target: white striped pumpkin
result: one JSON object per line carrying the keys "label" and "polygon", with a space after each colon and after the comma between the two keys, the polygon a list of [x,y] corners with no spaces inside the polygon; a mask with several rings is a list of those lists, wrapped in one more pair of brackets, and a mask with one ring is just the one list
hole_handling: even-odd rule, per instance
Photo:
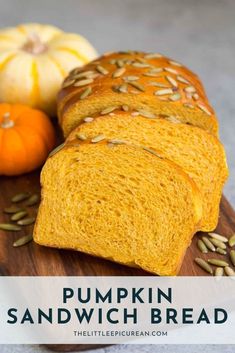
{"label": "white striped pumpkin", "polygon": [[57,93],[64,79],[70,70],[86,63],[95,58],[97,54],[95,50],[87,40],[81,36],[76,34],[66,33],[55,27],[49,25],[35,24],[23,24],[13,28],[7,28],[0,31],[0,101],[10,103],[20,103],[29,105],[32,107],[44,110],[48,115],[56,115],[56,99]]}

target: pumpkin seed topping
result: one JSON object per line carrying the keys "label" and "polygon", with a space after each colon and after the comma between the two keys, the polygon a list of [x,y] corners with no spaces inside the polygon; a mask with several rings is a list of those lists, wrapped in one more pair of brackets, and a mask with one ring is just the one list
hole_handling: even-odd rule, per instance
{"label": "pumpkin seed topping", "polygon": [[178,62],[173,60],[169,60],[169,62],[170,64],[175,66],[182,67],[182,66],[183,65]]}
{"label": "pumpkin seed topping", "polygon": [[125,64],[124,60],[120,59],[119,58],[116,62],[116,66],[119,68],[122,68]]}
{"label": "pumpkin seed topping", "polygon": [[129,84],[138,90],[144,92],[145,90],[144,86],[143,85],[136,82],[128,82]]}
{"label": "pumpkin seed topping", "polygon": [[131,116],[135,117],[140,115],[141,114],[137,111],[135,111],[131,113]]}
{"label": "pumpkin seed topping", "polygon": [[177,81],[170,76],[166,75],[165,77],[172,86],[177,88],[178,86],[178,85]]}
{"label": "pumpkin seed topping", "polygon": [[25,203],[25,206],[32,206],[38,203],[40,199],[39,195],[38,194],[34,194],[31,196],[30,197]]}
{"label": "pumpkin seed topping", "polygon": [[214,245],[217,247],[218,247],[225,250],[226,248],[226,247],[225,243],[222,242],[216,239],[212,238],[210,238],[210,240],[213,244]]}
{"label": "pumpkin seed topping", "polygon": [[159,73],[151,71],[144,73],[143,76],[154,77],[159,77]]}
{"label": "pumpkin seed topping", "polygon": [[172,89],[170,88],[166,89],[164,89],[156,91],[155,92],[154,94],[158,96],[172,94],[174,93]]}
{"label": "pumpkin seed topping", "polygon": [[19,247],[27,244],[33,240],[33,239],[32,235],[28,235],[24,236],[18,239],[13,243],[13,247]]}
{"label": "pumpkin seed topping", "polygon": [[97,71],[103,75],[106,75],[110,72],[102,66],[101,65],[97,65],[96,68]]}
{"label": "pumpkin seed topping", "polygon": [[215,271],[215,276],[219,277],[223,276],[224,272],[224,271],[223,267],[217,267]]}
{"label": "pumpkin seed topping", "polygon": [[24,218],[18,221],[17,224],[20,225],[24,226],[33,224],[35,221],[35,217],[26,217],[28,218]]}
{"label": "pumpkin seed topping", "polygon": [[1,224],[0,225],[0,230],[11,231],[20,231],[21,229],[22,228],[14,224],[7,223],[3,223]]}
{"label": "pumpkin seed topping", "polygon": [[92,79],[86,79],[78,81],[73,85],[76,87],[84,86],[90,84],[91,82],[92,84],[94,80]]}
{"label": "pumpkin seed topping", "polygon": [[119,68],[115,71],[114,72],[112,76],[114,78],[118,78],[124,74],[126,70],[124,67],[120,67],[122,68]]}
{"label": "pumpkin seed topping", "polygon": [[161,54],[157,53],[150,53],[148,54],[147,54],[143,57],[146,59],[153,59],[160,58],[163,56]]}
{"label": "pumpkin seed topping", "polygon": [[193,99],[196,100],[200,99],[199,98],[199,95],[196,93],[193,94]]}
{"label": "pumpkin seed topping", "polygon": [[129,111],[129,109],[128,105],[122,105],[123,112],[124,111],[126,112]]}
{"label": "pumpkin seed topping", "polygon": [[136,61],[132,63],[132,67],[133,66],[137,68],[146,68],[150,67],[150,65],[146,63],[138,62]]}
{"label": "pumpkin seed topping", "polygon": [[11,221],[17,221],[23,218],[28,215],[28,212],[26,211],[22,211],[17,213],[16,213],[11,217]]}
{"label": "pumpkin seed topping", "polygon": [[199,239],[197,243],[197,245],[199,249],[202,253],[208,253],[208,250],[204,242],[200,239]]}
{"label": "pumpkin seed topping", "polygon": [[218,247],[216,248],[216,252],[222,255],[226,255],[227,254],[226,250],[222,249]]}
{"label": "pumpkin seed topping", "polygon": [[228,242],[228,239],[225,237],[219,234],[212,232],[207,234],[211,235],[209,236],[212,238],[216,239],[225,243]]}
{"label": "pumpkin seed topping", "polygon": [[135,75],[131,76],[132,75],[128,76],[126,76],[122,78],[126,81],[134,81],[139,80],[139,76],[133,76]]}
{"label": "pumpkin seed topping", "polygon": [[108,143],[120,145],[121,144],[126,144],[126,142],[121,140],[115,139],[113,139],[108,141],[110,142]]}
{"label": "pumpkin seed topping", "polygon": [[66,81],[65,81],[62,86],[62,88],[66,88],[73,85],[75,83],[75,79],[70,80]]}
{"label": "pumpkin seed topping", "polygon": [[189,84],[189,81],[187,79],[180,75],[176,75],[178,76],[176,77],[178,81],[185,84]]}
{"label": "pumpkin seed topping", "polygon": [[87,78],[89,76],[94,74],[94,71],[90,70],[88,71],[86,71],[78,73],[73,76],[74,79]]}
{"label": "pumpkin seed topping", "polygon": [[138,111],[140,114],[141,115],[147,118],[152,119],[156,119],[156,118],[155,114],[152,113],[148,111],[142,110],[138,110]]}
{"label": "pumpkin seed topping", "polygon": [[23,211],[25,211],[25,209],[20,207],[15,206],[11,206],[9,207],[8,207],[4,209],[4,213],[11,214],[17,213]]}
{"label": "pumpkin seed topping", "polygon": [[230,265],[225,261],[217,259],[209,259],[207,260],[209,264],[211,264],[215,266],[222,267],[226,267]]}
{"label": "pumpkin seed topping", "polygon": [[65,143],[63,143],[61,144],[51,151],[48,157],[51,157],[61,150],[65,145]]}
{"label": "pumpkin seed topping", "polygon": [[168,116],[164,117],[164,119],[170,122],[175,123],[181,123],[181,121],[174,116]]}
{"label": "pumpkin seed topping", "polygon": [[165,67],[164,70],[173,74],[178,75],[178,71],[169,67]]}
{"label": "pumpkin seed topping", "polygon": [[88,87],[84,90],[80,96],[81,101],[83,99],[84,99],[89,96],[92,92],[92,88],[90,86]]}
{"label": "pumpkin seed topping", "polygon": [[91,117],[85,117],[83,120],[84,122],[89,123],[93,121],[95,119]]}
{"label": "pumpkin seed topping", "polygon": [[93,143],[96,143],[101,141],[105,139],[105,136],[101,134],[99,135],[98,135],[91,139],[92,144]]}
{"label": "pumpkin seed topping", "polygon": [[119,92],[123,93],[127,93],[128,92],[128,88],[127,84],[122,84],[121,86],[120,84],[118,91],[119,89]]}
{"label": "pumpkin seed topping", "polygon": [[203,236],[202,239],[205,244],[209,250],[210,250],[214,252],[215,252],[216,248],[215,247],[213,243],[212,245],[212,242],[205,236]]}
{"label": "pumpkin seed topping", "polygon": [[177,101],[181,99],[181,97],[180,93],[176,93],[172,95],[168,98],[172,101]]}
{"label": "pumpkin seed topping", "polygon": [[11,200],[13,203],[17,203],[25,200],[30,197],[30,193],[28,192],[21,192],[23,193],[19,193],[13,196]]}
{"label": "pumpkin seed topping", "polygon": [[230,253],[230,258],[233,265],[234,267],[235,265],[235,250],[231,250]]}
{"label": "pumpkin seed topping", "polygon": [[224,268],[224,270],[226,275],[229,276],[235,276],[235,272],[231,267],[227,266]]}
{"label": "pumpkin seed topping", "polygon": [[229,246],[232,247],[235,245],[235,234],[233,234],[229,239]]}
{"label": "pumpkin seed topping", "polygon": [[105,115],[110,113],[119,108],[116,106],[110,106],[112,107],[108,107],[101,111],[100,113],[101,115]]}
{"label": "pumpkin seed topping", "polygon": [[207,262],[200,258],[195,258],[195,261],[202,269],[211,274],[213,274],[213,270],[212,268]]}
{"label": "pumpkin seed topping", "polygon": [[78,133],[77,135],[76,133],[76,138],[82,141],[84,141],[88,138],[83,134]]}
{"label": "pumpkin seed topping", "polygon": [[188,108],[193,109],[194,107],[195,106],[189,103],[184,103],[184,106]]}
{"label": "pumpkin seed topping", "polygon": [[204,112],[208,115],[211,115],[211,112],[203,105],[198,103],[197,106]]}

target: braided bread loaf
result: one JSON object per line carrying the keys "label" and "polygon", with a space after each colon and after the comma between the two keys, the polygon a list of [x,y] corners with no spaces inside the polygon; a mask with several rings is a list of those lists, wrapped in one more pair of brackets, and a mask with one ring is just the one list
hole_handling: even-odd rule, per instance
{"label": "braided bread loaf", "polygon": [[108,109],[119,108],[123,105],[127,105],[132,109],[146,110],[151,113],[168,117],[173,116],[182,122],[197,126],[215,135],[218,135],[218,123],[213,109],[208,102],[203,86],[197,76],[181,64],[159,54],[146,54],[142,52],[137,52],[130,51],[107,54],[81,68],[73,70],[65,81],[58,97],[58,113],[60,124],[66,137],[85,117],[93,117]]}

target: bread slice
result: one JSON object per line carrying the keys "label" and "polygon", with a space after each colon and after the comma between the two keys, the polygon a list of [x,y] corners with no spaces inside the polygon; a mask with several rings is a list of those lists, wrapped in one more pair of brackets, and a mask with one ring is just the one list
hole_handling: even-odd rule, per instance
{"label": "bread slice", "polygon": [[224,148],[217,138],[197,127],[180,123],[168,121],[165,119],[151,119],[151,114],[144,116],[137,113],[115,111],[109,115],[98,117],[91,122],[82,124],[69,135],[68,140],[73,140],[80,136],[84,138],[89,138],[95,135],[103,134],[109,139],[118,139],[128,141],[132,143],[146,146],[153,149],[157,149],[165,157],[179,165],[196,183],[202,194],[203,204],[203,215],[199,230],[206,231],[213,231],[218,223],[219,207],[223,186],[228,175],[228,170]]}
{"label": "bread slice", "polygon": [[80,144],[73,142],[67,144],[58,152],[48,159],[42,171],[41,177],[42,191],[42,199],[34,231],[34,239],[36,243],[47,246],[77,250],[131,266],[138,266],[150,272],[160,275],[177,275],[186,250],[190,243],[193,235],[197,230],[202,215],[200,194],[195,184],[181,168],[166,159],[160,157],[154,152],[146,148],[125,144],[120,144],[116,141],[110,142],[105,141],[97,142],[103,138],[100,136],[93,139],[93,143],[81,142]]}
{"label": "bread slice", "polygon": [[132,110],[137,109],[143,109],[155,114],[166,116],[174,116],[182,122],[200,127],[215,135],[218,135],[218,123],[213,109],[208,102],[204,89],[200,81],[196,75],[184,66],[168,58],[158,54],[148,54],[140,52],[130,52],[122,52],[105,55],[83,67],[73,70],[65,81],[63,87],[58,96],[58,113],[60,124],[66,137],[85,117],[92,117],[99,114],[103,111],[124,105],[128,105]]}

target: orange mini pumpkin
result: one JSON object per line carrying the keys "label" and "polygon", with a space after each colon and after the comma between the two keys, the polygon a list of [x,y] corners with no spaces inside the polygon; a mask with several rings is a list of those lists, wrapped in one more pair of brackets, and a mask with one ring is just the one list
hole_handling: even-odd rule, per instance
{"label": "orange mini pumpkin", "polygon": [[32,171],[44,163],[49,153],[55,145],[55,134],[53,126],[48,117],[43,112],[36,110],[24,105],[17,104],[13,105],[2,103],[0,106],[0,175],[18,175]]}

